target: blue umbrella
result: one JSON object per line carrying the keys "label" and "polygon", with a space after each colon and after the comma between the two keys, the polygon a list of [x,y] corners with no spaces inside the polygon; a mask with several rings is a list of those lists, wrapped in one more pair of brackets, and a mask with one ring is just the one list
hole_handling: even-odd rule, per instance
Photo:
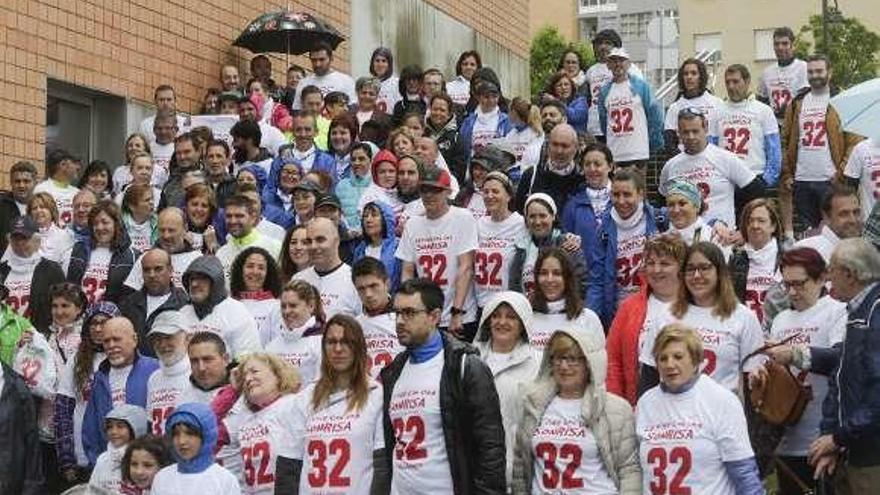
{"label": "blue umbrella", "polygon": [[839,115],[843,130],[880,141],[880,78],[876,78],[855,86],[835,96],[830,102],[834,107]]}

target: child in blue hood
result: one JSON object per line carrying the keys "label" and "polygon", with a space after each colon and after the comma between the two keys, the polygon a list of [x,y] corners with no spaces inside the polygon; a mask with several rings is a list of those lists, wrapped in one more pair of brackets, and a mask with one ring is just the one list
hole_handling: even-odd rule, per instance
{"label": "child in blue hood", "polygon": [[209,493],[213,495],[239,495],[241,491],[237,479],[232,473],[215,463],[213,453],[218,437],[218,430],[216,417],[208,405],[197,403],[187,403],[178,406],[167,420],[165,430],[172,443],[172,455],[177,463],[164,468],[157,473],[153,481],[151,495],[173,495],[199,493]]}

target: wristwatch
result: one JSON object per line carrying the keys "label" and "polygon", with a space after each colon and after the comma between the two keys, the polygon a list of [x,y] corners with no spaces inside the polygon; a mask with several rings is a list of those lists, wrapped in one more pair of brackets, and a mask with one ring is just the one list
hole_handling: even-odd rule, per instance
{"label": "wristwatch", "polygon": [[450,311],[452,316],[461,315],[465,314],[467,312],[466,311],[460,308],[452,306],[451,311]]}

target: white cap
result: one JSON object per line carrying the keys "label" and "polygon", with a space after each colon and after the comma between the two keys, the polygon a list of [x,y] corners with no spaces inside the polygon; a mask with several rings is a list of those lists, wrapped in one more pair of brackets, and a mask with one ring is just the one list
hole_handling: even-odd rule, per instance
{"label": "white cap", "polygon": [[155,334],[170,335],[174,335],[181,331],[185,331],[185,327],[183,326],[179,312],[174,310],[170,310],[166,311],[163,311],[156,316],[147,335],[148,337]]}
{"label": "white cap", "polygon": [[629,60],[630,58],[627,52],[624,48],[620,47],[616,47],[611,50],[607,57],[609,58],[614,57],[621,58]]}

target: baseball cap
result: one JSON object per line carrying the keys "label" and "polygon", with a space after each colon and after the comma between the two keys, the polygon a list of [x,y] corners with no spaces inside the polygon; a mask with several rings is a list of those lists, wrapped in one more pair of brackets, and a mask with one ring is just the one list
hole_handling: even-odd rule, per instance
{"label": "baseball cap", "polygon": [[342,209],[341,203],[337,195],[332,193],[327,194],[322,194],[317,200],[315,205],[315,209],[319,208],[323,206],[332,206],[340,210]]}
{"label": "baseball cap", "polygon": [[156,316],[148,333],[147,334],[148,338],[150,336],[159,334],[164,335],[174,335],[181,331],[185,331],[179,311],[170,310],[168,311],[163,311]]}
{"label": "baseball cap", "polygon": [[612,49],[608,55],[608,58],[621,58],[629,60],[630,58],[627,51],[621,47],[617,47]]}
{"label": "baseball cap", "polygon": [[437,167],[428,167],[423,172],[420,178],[419,185],[437,188],[447,190],[451,190],[451,179],[449,173],[444,169]]}
{"label": "baseball cap", "polygon": [[39,230],[38,226],[30,216],[20,216],[15,218],[11,226],[10,233],[14,235],[29,237],[35,235]]}
{"label": "baseball cap", "polygon": [[320,190],[316,184],[309,180],[303,180],[293,187],[293,191],[300,190],[311,192],[317,195],[321,194]]}
{"label": "baseball cap", "polygon": [[498,95],[500,94],[500,90],[497,85],[492,82],[488,81],[484,81],[479,85],[480,94],[491,94]]}

